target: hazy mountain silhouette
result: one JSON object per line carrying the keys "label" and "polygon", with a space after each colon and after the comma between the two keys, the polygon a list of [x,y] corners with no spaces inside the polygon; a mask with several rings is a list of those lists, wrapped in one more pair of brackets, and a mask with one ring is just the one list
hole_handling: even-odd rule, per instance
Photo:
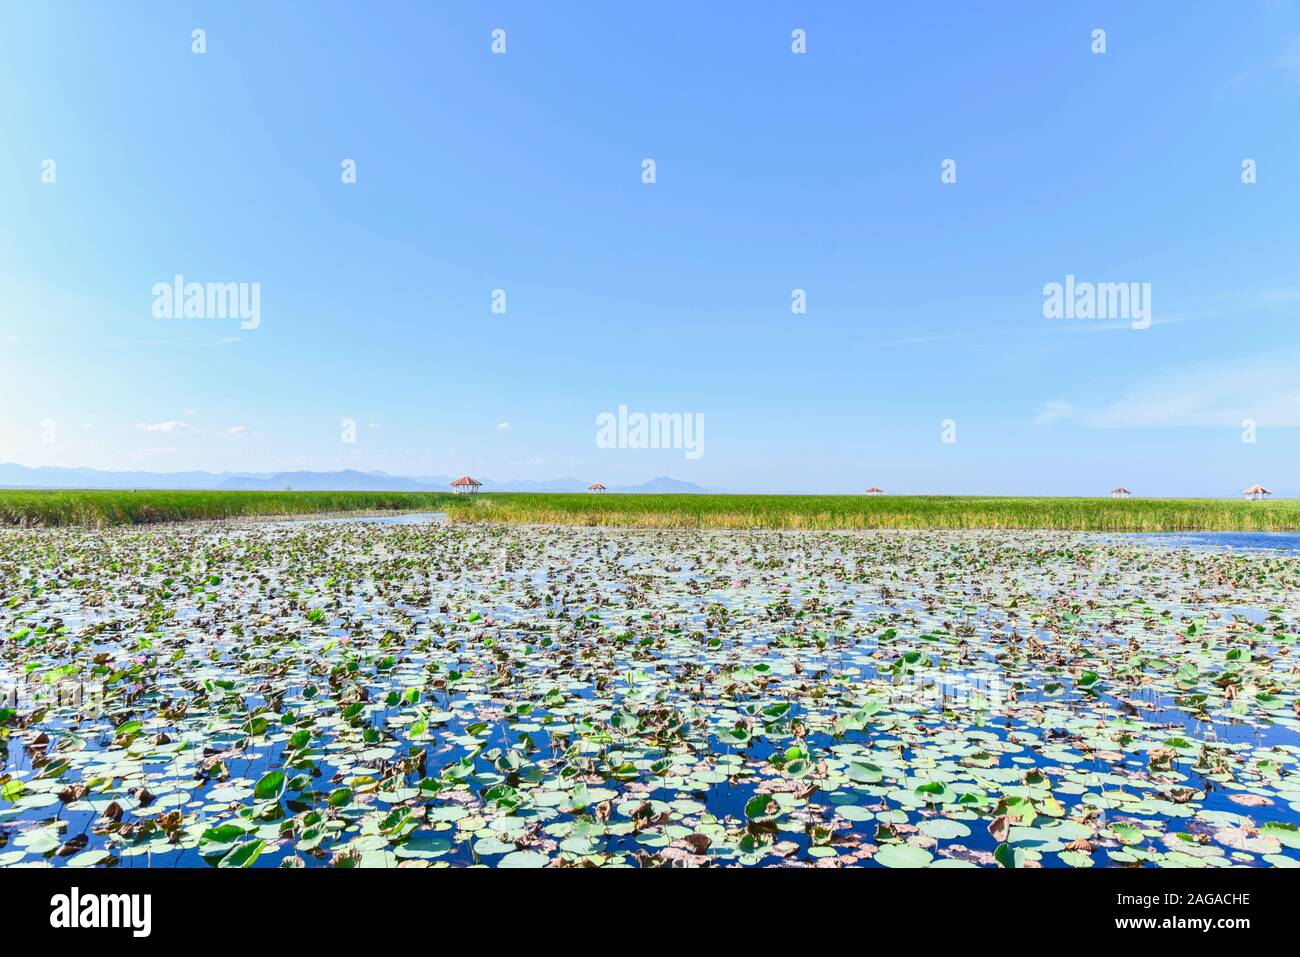
{"label": "hazy mountain silhouette", "polygon": [[[365,472],[351,469],[338,471],[293,471],[268,473],[191,471],[187,472],[114,471],[79,467],[30,467],[12,463],[0,463],[0,487],[68,489],[201,489],[335,491],[446,491],[454,477],[445,475],[397,476],[381,472]],[[485,476],[475,476],[481,482],[483,491],[508,492],[585,492],[589,483],[569,476],[548,480],[511,480],[499,482]],[[691,482],[660,476],[638,485],[609,488],[612,493],[702,493],[709,490]]]}

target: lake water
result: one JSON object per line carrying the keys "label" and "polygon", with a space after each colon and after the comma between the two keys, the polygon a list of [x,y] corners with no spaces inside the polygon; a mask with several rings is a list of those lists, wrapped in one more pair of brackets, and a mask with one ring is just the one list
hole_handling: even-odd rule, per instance
{"label": "lake water", "polygon": [[1108,536],[1039,532],[705,532],[449,525],[431,514],[352,519],[0,534],[0,635],[14,703],[0,757],[9,780],[0,805],[0,866],[473,865],[998,866],[1296,866],[1300,817],[1298,683],[1292,664],[1300,621],[1300,559],[1275,536]]}
{"label": "lake water", "polygon": [[340,516],[300,518],[286,519],[263,524],[282,526],[292,526],[314,524],[336,525],[341,524],[412,525],[428,524],[445,521],[446,512],[431,512],[423,513],[415,512],[384,515],[356,516]]}
{"label": "lake water", "polygon": [[1132,540],[1170,548],[1218,549],[1238,551],[1247,550],[1292,553],[1300,553],[1300,532],[1182,532],[1178,533],[1131,533],[1106,537],[1115,541]]}

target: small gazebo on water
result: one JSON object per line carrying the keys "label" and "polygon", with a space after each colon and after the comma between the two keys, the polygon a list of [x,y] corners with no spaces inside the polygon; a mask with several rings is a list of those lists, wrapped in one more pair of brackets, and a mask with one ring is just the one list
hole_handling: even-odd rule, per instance
{"label": "small gazebo on water", "polygon": [[883,490],[878,487],[872,486],[866,490],[866,494],[871,495],[878,495],[883,494]]}
{"label": "small gazebo on water", "polygon": [[1129,498],[1132,493],[1127,488],[1120,486],[1111,490],[1111,498]]}
{"label": "small gazebo on water", "polygon": [[598,482],[591,484],[588,488],[588,492],[593,493],[598,493],[607,491],[607,487]]}
{"label": "small gazebo on water", "polygon": [[476,493],[480,491],[481,483],[471,477],[465,475],[450,483],[453,493],[457,494]]}
{"label": "small gazebo on water", "polygon": [[1262,500],[1273,493],[1261,485],[1256,484],[1245,490],[1243,493],[1248,499],[1257,500]]}

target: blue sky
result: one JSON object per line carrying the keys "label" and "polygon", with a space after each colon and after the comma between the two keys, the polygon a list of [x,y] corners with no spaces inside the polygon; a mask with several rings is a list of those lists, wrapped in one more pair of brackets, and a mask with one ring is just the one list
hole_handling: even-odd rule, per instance
{"label": "blue sky", "polygon": [[[770,491],[1092,494],[1122,483],[1140,494],[1229,495],[1254,482],[1300,496],[1300,5],[1275,2],[1110,4],[466,3],[267,5],[232,4],[5,4],[0,16],[0,462],[161,470],[379,469],[398,474],[482,473],[497,479],[570,476],[622,486],[664,473],[716,488]],[[1152,322],[1044,318],[1043,287],[1070,274],[1082,281],[1150,283]],[[179,273],[191,281],[259,283],[261,322],[155,318],[153,287]],[[597,448],[596,416],[619,408],[701,414],[705,451]],[[807,313],[791,314],[791,290],[806,289]],[[491,313],[492,290],[506,290],[507,314]],[[356,160],[357,183],[341,183],[342,160]],[[957,183],[940,182],[943,160],[957,161]],[[357,422],[356,443],[340,441],[343,418]],[[791,52],[793,29],[806,30],[807,53]],[[1242,160],[1256,161],[1257,183],[1242,183]],[[492,54],[492,30],[505,30],[506,54]],[[193,29],[206,30],[206,53],[191,52]],[[1090,52],[1095,28],[1106,30],[1106,53]],[[645,158],[656,161],[656,183],[641,182]],[[1244,418],[1256,420],[1256,442],[1242,442]],[[56,182],[41,182],[44,160],[55,160]],[[956,443],[942,442],[943,420],[955,422]]]}

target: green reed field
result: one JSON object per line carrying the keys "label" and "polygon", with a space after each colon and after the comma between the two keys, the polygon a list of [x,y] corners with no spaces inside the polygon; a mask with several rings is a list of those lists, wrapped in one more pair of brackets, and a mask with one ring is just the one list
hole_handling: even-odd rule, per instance
{"label": "green reed field", "polygon": [[458,496],[443,492],[125,491],[0,490],[0,526],[127,525],[189,520],[399,511],[446,511],[451,520],[663,528],[860,529],[877,528],[993,528],[1119,531],[1300,531],[1300,500],[1255,501],[1208,499],[1018,498],[1004,497],[905,496],[489,494]]}
{"label": "green reed field", "polygon": [[178,521],[386,511],[439,511],[455,496],[439,492],[370,492],[143,490],[0,490],[0,525],[22,526],[103,525],[130,525]]}
{"label": "green reed field", "polygon": [[940,496],[663,495],[616,495],[605,494],[523,494],[471,496],[460,499],[449,513],[453,519],[466,520],[665,528],[672,527],[804,529],[933,528],[988,528],[1129,531],[1213,530],[1218,531],[1300,531],[1300,500],[1259,501],[1203,499],[1031,498]]}

